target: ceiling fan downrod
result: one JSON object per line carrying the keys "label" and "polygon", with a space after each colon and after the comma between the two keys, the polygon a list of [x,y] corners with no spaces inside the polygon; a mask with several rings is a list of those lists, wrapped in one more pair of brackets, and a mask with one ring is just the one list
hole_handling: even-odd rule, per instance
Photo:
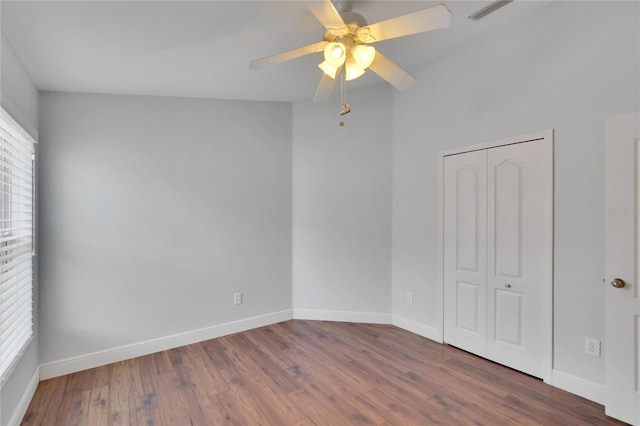
{"label": "ceiling fan downrod", "polygon": [[339,13],[346,12],[351,12],[353,8],[354,0],[332,0],[332,2],[335,8]]}

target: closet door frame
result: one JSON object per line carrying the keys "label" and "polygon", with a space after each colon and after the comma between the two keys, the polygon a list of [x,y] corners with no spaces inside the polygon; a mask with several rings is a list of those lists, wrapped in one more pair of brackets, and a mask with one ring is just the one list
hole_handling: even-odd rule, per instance
{"label": "closet door frame", "polygon": [[[440,343],[444,343],[444,159],[448,156],[509,145],[524,143],[534,143],[542,141],[548,141],[549,156],[551,157],[551,173],[553,174],[553,129],[540,132],[532,133],[514,137],[442,151],[438,155],[438,257],[437,261],[438,265],[437,286],[438,290],[437,339]],[[544,238],[551,258],[549,271],[546,271],[547,278],[545,292],[545,298],[547,305],[546,323],[544,325],[545,331],[545,365],[543,380],[547,383],[552,383],[553,355],[553,231],[553,188],[550,192],[548,201],[551,208],[552,224],[546,232]],[[553,182],[553,175],[550,180]]]}

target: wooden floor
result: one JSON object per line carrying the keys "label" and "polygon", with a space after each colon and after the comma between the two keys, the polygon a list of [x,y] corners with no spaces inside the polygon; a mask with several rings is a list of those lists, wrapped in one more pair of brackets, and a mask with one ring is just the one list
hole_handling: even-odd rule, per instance
{"label": "wooden floor", "polygon": [[506,425],[581,425],[620,424],[604,415],[602,406],[547,385],[538,380],[448,346],[438,344],[393,326],[294,320],[40,382],[23,422],[24,425],[212,425],[219,424],[258,425],[330,424],[334,425],[365,424],[423,425],[428,424],[461,425],[465,424]]}

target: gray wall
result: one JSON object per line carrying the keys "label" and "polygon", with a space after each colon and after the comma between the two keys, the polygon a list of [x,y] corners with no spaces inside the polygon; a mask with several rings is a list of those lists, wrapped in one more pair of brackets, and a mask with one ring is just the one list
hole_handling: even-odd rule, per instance
{"label": "gray wall", "polygon": [[[291,104],[152,97],[49,93],[41,93],[40,243],[41,257],[41,363],[45,363],[291,308]],[[244,304],[233,306],[233,292],[244,292]]]}
{"label": "gray wall", "polygon": [[38,91],[26,70],[24,66],[15,53],[10,43],[2,33],[1,35],[0,57],[1,69],[1,87],[2,93],[10,102],[20,116],[13,118],[28,131],[38,127]]}
{"label": "gray wall", "polygon": [[[584,337],[604,338],[603,272],[604,228],[604,178],[603,161],[604,121],[606,117],[640,109],[639,67],[640,37],[638,2],[555,2],[534,15],[427,65],[417,74],[418,82],[415,87],[394,97],[393,208],[393,312],[428,325],[436,326],[437,182],[437,153],[442,150],[548,129],[555,128],[555,178],[554,369],[595,383],[603,384],[603,359],[584,354]],[[405,304],[406,291],[413,291],[413,305]]]}
{"label": "gray wall", "polygon": [[[27,130],[33,133],[38,127],[38,92],[23,66],[5,37],[1,34],[0,67],[0,90],[3,96],[3,106],[14,114],[14,118]],[[38,303],[37,264],[36,267],[36,278],[34,284],[34,337],[27,349],[0,391],[0,426],[8,423],[26,389],[28,384],[39,364],[38,343]],[[10,105],[5,105],[6,101],[10,101]]]}
{"label": "gray wall", "polygon": [[[383,85],[358,91],[349,91],[349,100],[353,111],[341,119],[338,114],[340,102],[337,97],[326,103],[314,104],[310,102],[294,104],[293,123],[293,288],[295,309],[309,309],[382,313],[390,313],[391,245],[391,88]],[[346,123],[344,127],[337,125],[342,119]]]}

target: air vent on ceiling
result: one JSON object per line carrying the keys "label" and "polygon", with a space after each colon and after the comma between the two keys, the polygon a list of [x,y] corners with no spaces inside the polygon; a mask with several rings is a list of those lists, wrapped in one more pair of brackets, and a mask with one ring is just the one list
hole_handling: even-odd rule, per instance
{"label": "air vent on ceiling", "polygon": [[468,19],[475,21],[477,21],[490,14],[494,12],[500,8],[512,2],[514,0],[499,0],[493,2],[469,16]]}

